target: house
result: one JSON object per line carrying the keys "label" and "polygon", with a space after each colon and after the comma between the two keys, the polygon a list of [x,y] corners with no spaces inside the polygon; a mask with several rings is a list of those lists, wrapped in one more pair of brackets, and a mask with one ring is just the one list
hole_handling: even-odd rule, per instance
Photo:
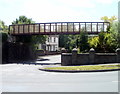
{"label": "house", "polygon": [[55,51],[59,50],[59,35],[48,35],[48,37],[45,43],[46,44],[39,44],[38,50],[39,49],[43,49],[47,51]]}

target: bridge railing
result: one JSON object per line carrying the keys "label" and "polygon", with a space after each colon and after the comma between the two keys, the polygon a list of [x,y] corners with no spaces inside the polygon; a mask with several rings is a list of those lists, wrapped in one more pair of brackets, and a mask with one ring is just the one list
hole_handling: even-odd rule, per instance
{"label": "bridge railing", "polygon": [[102,31],[107,32],[107,27],[109,27],[110,23],[108,22],[54,22],[52,23],[40,23],[28,24],[24,24],[10,25],[9,27],[9,31],[11,35],[24,35],[28,34],[32,35],[30,34],[35,35],[33,34],[37,35],[42,34],[47,35],[52,34],[50,35],[55,34],[78,34],[83,31],[88,33],[89,34],[96,34]]}

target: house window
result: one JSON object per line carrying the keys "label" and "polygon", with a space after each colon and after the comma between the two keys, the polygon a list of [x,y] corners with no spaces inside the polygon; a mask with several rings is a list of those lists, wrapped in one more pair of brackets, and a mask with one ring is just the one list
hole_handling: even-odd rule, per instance
{"label": "house window", "polygon": [[54,42],[56,42],[56,38],[54,36]]}
{"label": "house window", "polygon": [[48,38],[48,42],[50,42],[49,36]]}

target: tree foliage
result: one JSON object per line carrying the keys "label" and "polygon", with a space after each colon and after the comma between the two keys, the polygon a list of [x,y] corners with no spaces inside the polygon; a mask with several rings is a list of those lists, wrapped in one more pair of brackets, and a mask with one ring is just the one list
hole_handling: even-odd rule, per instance
{"label": "tree foliage", "polygon": [[111,27],[110,29],[110,33],[113,40],[113,42],[117,49],[118,48],[120,47],[120,22],[114,22]]}
{"label": "tree foliage", "polygon": [[104,32],[101,32],[97,37],[93,37],[89,39],[89,43],[90,47],[94,48],[96,51],[101,52],[115,52],[116,49],[120,47],[120,36],[119,29],[120,25],[117,21],[115,22],[116,19],[118,19],[114,16],[113,16],[110,18],[109,18],[106,16],[102,17],[101,19],[105,21],[105,22],[108,21],[111,23],[108,33]]}
{"label": "tree foliage", "polygon": [[7,32],[8,32],[8,26],[4,24],[6,23],[5,22],[0,20],[0,31]]}
{"label": "tree foliage", "polygon": [[31,20],[33,19],[30,19],[25,16],[19,16],[18,20],[16,17],[16,20],[11,23],[14,24],[28,24],[35,23],[35,22]]}
{"label": "tree foliage", "polygon": [[[0,31],[0,37],[2,37],[2,43],[6,42],[8,38],[8,33],[6,32]],[[1,39],[0,41],[1,43]]]}
{"label": "tree foliage", "polygon": [[[30,43],[35,44],[44,43],[46,40],[46,36],[42,35],[22,35],[24,36],[20,36],[16,37],[16,42]],[[14,24],[27,24],[36,23],[31,19],[30,19],[25,16],[18,16],[20,17],[11,23]]]}
{"label": "tree foliage", "polygon": [[80,48],[78,49],[82,52],[84,52],[88,51],[89,47],[88,41],[88,37],[87,33],[85,33],[84,31],[82,32],[78,35],[60,35],[59,38],[59,45],[60,47],[64,47],[64,48],[68,49],[69,52],[71,52],[73,48]]}
{"label": "tree foliage", "polygon": [[89,48],[88,39],[88,34],[86,32],[82,31],[79,36],[78,43],[79,48],[81,52],[87,52]]}
{"label": "tree foliage", "polygon": [[5,25],[5,22],[0,20],[0,34],[2,38],[2,43],[6,42],[8,38],[8,27],[9,26]]}
{"label": "tree foliage", "polygon": [[117,21],[117,17],[115,16],[111,16],[113,17],[108,18],[108,16],[104,16],[100,18],[102,19],[101,20],[105,21],[103,22],[108,22],[113,23],[116,19]]}
{"label": "tree foliage", "polygon": [[76,35],[60,35],[59,38],[59,47],[65,48],[69,50],[67,51],[70,51],[77,46],[76,41],[77,41],[77,37],[79,36]]}

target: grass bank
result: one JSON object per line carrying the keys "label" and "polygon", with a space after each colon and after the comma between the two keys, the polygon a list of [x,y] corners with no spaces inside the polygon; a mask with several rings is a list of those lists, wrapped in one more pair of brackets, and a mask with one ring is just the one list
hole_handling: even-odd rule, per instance
{"label": "grass bank", "polygon": [[91,70],[101,70],[114,69],[120,69],[120,65],[116,64],[114,65],[97,65],[83,66],[69,66],[55,67],[47,67],[43,69],[52,70],[73,70],[78,71]]}

